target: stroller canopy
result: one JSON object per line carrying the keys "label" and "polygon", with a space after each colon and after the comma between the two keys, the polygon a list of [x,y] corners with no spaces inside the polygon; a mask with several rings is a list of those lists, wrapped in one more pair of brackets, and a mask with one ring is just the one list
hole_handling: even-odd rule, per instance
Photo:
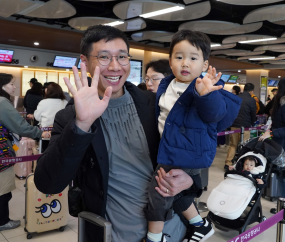
{"label": "stroller canopy", "polygon": [[257,175],[261,173],[265,172],[265,170],[267,162],[266,158],[262,155],[258,153],[252,152],[254,151],[250,151],[246,153],[239,158],[235,166],[235,169],[240,171],[243,169],[243,165],[246,158],[246,157],[251,156],[256,160],[256,166],[249,172],[255,175]]}

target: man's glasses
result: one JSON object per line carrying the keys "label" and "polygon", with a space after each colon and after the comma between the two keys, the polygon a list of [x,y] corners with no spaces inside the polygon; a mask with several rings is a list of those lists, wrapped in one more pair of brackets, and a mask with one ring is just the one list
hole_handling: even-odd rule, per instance
{"label": "man's glasses", "polygon": [[105,66],[109,65],[112,61],[113,57],[115,57],[119,64],[123,66],[125,66],[129,64],[132,56],[131,56],[127,53],[122,52],[116,56],[112,56],[109,52],[99,52],[97,56],[91,55],[88,56],[95,57],[96,57],[101,65],[104,66]]}
{"label": "man's glasses", "polygon": [[147,84],[147,83],[152,82],[150,83],[154,84],[161,81],[163,78],[146,78],[142,81]]}

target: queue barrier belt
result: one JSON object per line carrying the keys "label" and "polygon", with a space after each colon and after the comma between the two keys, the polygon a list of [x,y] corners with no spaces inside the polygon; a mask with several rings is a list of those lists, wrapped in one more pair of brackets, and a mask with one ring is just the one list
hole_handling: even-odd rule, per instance
{"label": "queue barrier belt", "polygon": [[[30,156],[12,157],[10,157],[0,158],[0,166],[1,164],[4,165],[13,164],[23,162],[33,161],[38,159],[41,155],[30,155]],[[237,130],[221,132],[217,134],[218,136],[227,135],[235,133],[240,133],[241,131],[241,129],[237,129]],[[246,128],[243,130],[247,131],[256,130],[265,129],[268,127],[266,126],[259,126],[261,127],[256,127]],[[39,128],[43,131],[51,131],[52,129],[52,127],[46,127],[42,128]]]}
{"label": "queue barrier belt", "polygon": [[226,242],[246,242],[251,240],[274,225],[282,220],[283,220],[284,214],[284,209],[282,210],[273,216],[262,222],[258,224],[239,235],[232,239]]}

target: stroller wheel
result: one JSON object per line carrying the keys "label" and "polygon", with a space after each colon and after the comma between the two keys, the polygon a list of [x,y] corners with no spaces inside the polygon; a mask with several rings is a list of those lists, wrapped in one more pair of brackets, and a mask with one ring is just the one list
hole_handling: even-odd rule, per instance
{"label": "stroller wheel", "polygon": [[260,223],[266,220],[267,219],[264,215],[260,220]]}

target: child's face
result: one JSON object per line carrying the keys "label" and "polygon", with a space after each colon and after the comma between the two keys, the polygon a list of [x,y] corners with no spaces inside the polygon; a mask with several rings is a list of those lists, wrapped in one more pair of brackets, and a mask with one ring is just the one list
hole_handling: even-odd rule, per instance
{"label": "child's face", "polygon": [[246,160],[244,163],[244,165],[243,170],[250,171],[255,167],[255,162],[254,161]]}
{"label": "child's face", "polygon": [[174,46],[171,57],[169,63],[174,75],[175,75],[176,79],[176,81],[186,83],[190,83],[196,78],[200,76],[202,72],[207,70],[208,66],[208,60],[204,61],[202,50],[200,48],[199,50],[191,44],[186,40],[183,40]]}

